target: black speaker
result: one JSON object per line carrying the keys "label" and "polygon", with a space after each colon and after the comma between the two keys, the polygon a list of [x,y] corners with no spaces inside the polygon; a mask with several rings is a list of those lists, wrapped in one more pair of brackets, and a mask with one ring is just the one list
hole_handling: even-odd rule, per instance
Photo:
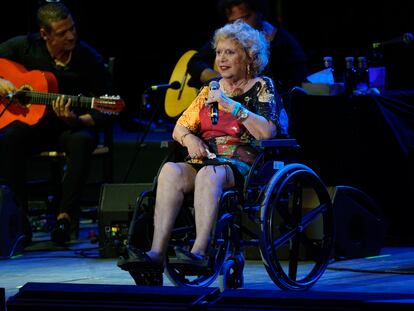
{"label": "black speaker", "polygon": [[334,311],[379,310],[389,303],[389,308],[393,310],[411,310],[413,304],[410,298],[411,294],[351,292],[325,291],[316,290],[304,291],[290,291],[270,290],[248,289],[237,290],[227,289],[214,301],[208,305],[208,311],[257,311],[261,310],[274,311],[286,310],[295,311],[327,310]]}
{"label": "black speaker", "polygon": [[10,257],[17,253],[22,252],[26,238],[24,231],[25,223],[27,219],[22,209],[17,206],[13,198],[12,192],[7,186],[0,185],[0,258],[4,257],[5,258]]}
{"label": "black speaker", "polygon": [[191,287],[153,286],[116,285],[53,283],[41,283],[29,282],[19,289],[18,293],[7,300],[7,311],[16,311],[29,310],[34,311],[59,310],[63,311],[70,310],[95,310],[106,311],[157,310],[207,310],[206,306],[208,302],[216,298],[220,293],[219,288],[203,287]]}
{"label": "black speaker", "polygon": [[360,258],[364,257],[375,256],[380,253],[384,241],[387,225],[382,212],[374,200],[364,192],[356,188],[347,186],[338,186],[333,188],[334,190],[332,194],[334,217],[336,234],[335,247],[335,256],[341,258]]}
{"label": "black speaker", "polygon": [[111,311],[115,310],[120,311],[143,310],[208,311],[273,310],[339,310],[343,311],[368,310],[381,310],[386,306],[391,310],[413,310],[413,294],[407,293],[376,293],[325,291],[292,291],[245,289],[227,289],[221,293],[218,287],[193,287],[116,285],[56,283],[43,283],[29,282],[20,288],[17,294],[8,298],[6,307],[8,311],[47,311],[52,310],[67,311],[90,310]]}
{"label": "black speaker", "polygon": [[124,184],[104,184],[101,188],[98,218],[99,232],[99,244],[100,256],[106,258],[111,258],[118,257],[122,252],[128,238],[128,230],[136,204],[137,199],[141,192],[151,189],[153,184],[149,183],[126,183]]}

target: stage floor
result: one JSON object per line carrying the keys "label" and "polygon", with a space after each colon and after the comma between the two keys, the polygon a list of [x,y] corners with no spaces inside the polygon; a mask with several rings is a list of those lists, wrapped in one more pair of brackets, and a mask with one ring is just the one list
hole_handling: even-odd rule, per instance
{"label": "stage floor", "polygon": [[[4,288],[6,300],[16,295],[22,287],[31,282],[87,285],[116,285],[135,286],[134,282],[127,272],[123,271],[116,266],[116,258],[100,258],[98,239],[91,238],[99,234],[98,224],[86,218],[81,224],[80,239],[69,244],[66,248],[58,247],[51,242],[48,232],[35,232],[33,244],[21,254],[7,259],[0,259],[0,289]],[[384,246],[379,255],[374,257],[332,261],[319,281],[308,292],[312,294],[329,293],[340,296],[344,293],[351,293],[349,297],[364,294],[384,294],[389,299],[400,299],[398,295],[407,294],[404,303],[414,304],[414,244],[407,246]],[[165,142],[171,141],[170,133],[165,131],[157,132],[151,131],[140,147],[142,133],[124,132],[115,127],[114,137],[115,177],[114,182],[118,185],[129,185],[134,186],[138,183],[143,187],[150,183],[167,150]],[[247,260],[244,272],[244,289],[238,289],[249,295],[247,290],[267,292],[283,295],[283,291],[274,284],[261,261]],[[164,287],[174,287],[170,280],[164,275]],[[118,193],[127,201],[136,199],[127,197],[127,190]],[[114,202],[105,202],[110,210]],[[210,287],[219,288],[217,280]],[[95,201],[99,200],[99,193],[94,196]]]}
{"label": "stage floor", "polygon": [[[122,285],[134,285],[135,283],[128,273],[116,267],[116,258],[101,258],[99,254],[99,243],[92,243],[91,236],[95,236],[97,229],[97,224],[89,220],[81,221],[80,239],[69,244],[66,248],[58,247],[49,240],[49,234],[45,232],[35,232],[33,244],[20,255],[7,259],[0,260],[0,287],[5,289],[6,299],[16,294],[22,286],[29,282]],[[383,247],[379,256],[364,258],[336,261],[332,261],[324,274],[316,284],[309,291],[314,292],[339,292],[399,294],[410,294],[414,305],[414,247]],[[281,291],[270,278],[262,262],[250,260],[246,262],[244,273],[245,280],[244,289]],[[164,277],[164,286],[174,286],[165,275]],[[209,287],[219,287],[217,280]]]}

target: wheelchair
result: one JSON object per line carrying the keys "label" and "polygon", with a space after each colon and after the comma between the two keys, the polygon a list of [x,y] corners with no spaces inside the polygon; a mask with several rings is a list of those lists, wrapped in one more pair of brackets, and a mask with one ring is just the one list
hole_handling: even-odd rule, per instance
{"label": "wheelchair", "polygon": [[[174,249],[178,247],[190,250],[195,238],[195,228],[191,195],[186,196],[180,214],[177,218],[169,243],[166,264],[163,272],[175,286],[200,287],[208,286],[217,280],[221,290],[229,288],[240,288],[244,286],[243,268],[245,264],[244,247],[259,247],[260,255],[269,276],[276,285],[283,290],[301,291],[310,289],[324,273],[332,256],[334,245],[334,222],[332,201],[326,186],[314,171],[306,165],[297,162],[300,147],[294,138],[283,138],[258,141],[258,146],[262,151],[256,159],[249,172],[242,189],[233,188],[223,191],[219,204],[219,212],[211,236],[207,254],[209,259],[207,267],[199,268],[181,264],[177,259]],[[140,194],[130,227],[128,244],[145,251],[150,248],[152,237],[153,214],[157,177],[154,178],[153,189]],[[136,283],[142,285],[162,285],[162,272],[148,271],[131,273]],[[172,153],[165,161],[169,161],[180,153],[174,146]],[[121,256],[117,265],[125,259]]]}

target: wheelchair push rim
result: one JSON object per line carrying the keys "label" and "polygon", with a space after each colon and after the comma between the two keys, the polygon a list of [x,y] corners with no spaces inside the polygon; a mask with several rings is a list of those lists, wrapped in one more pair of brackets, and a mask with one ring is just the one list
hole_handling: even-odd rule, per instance
{"label": "wheelchair push rim", "polygon": [[325,271],[332,256],[334,241],[333,209],[330,196],[324,184],[315,172],[305,165],[295,163],[287,165],[276,173],[271,179],[266,187],[261,205],[261,232],[260,250],[264,265],[270,277],[277,286],[284,290],[306,290],[313,286]]}

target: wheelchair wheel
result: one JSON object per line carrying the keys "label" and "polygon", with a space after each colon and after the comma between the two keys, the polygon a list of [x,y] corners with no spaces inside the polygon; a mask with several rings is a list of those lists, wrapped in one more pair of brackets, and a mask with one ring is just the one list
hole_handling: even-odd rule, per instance
{"label": "wheelchair wheel", "polygon": [[[228,255],[230,247],[230,223],[232,218],[229,214],[225,214],[220,218],[215,227],[215,233],[208,251],[209,261],[208,267],[197,268],[176,264],[174,260],[174,255],[171,250],[164,272],[169,279],[175,286],[202,287],[207,287],[216,280]],[[169,247],[172,248],[177,245],[189,251],[190,251],[195,238],[195,230],[194,225],[190,226],[174,229]],[[194,222],[193,217],[187,219],[187,223],[190,221]]]}
{"label": "wheelchair wheel", "polygon": [[332,256],[334,241],[334,224],[332,202],[329,194],[324,184],[315,172],[305,165],[293,163],[287,165],[273,175],[265,189],[261,205],[261,238],[260,251],[266,269],[273,282],[283,290],[306,290],[314,285],[324,272]]}
{"label": "wheelchair wheel", "polygon": [[221,270],[218,280],[220,291],[222,292],[226,289],[230,288],[233,289],[242,288],[244,285],[244,276],[243,272],[244,264],[244,259],[241,255],[237,258],[228,258],[224,263]]}

